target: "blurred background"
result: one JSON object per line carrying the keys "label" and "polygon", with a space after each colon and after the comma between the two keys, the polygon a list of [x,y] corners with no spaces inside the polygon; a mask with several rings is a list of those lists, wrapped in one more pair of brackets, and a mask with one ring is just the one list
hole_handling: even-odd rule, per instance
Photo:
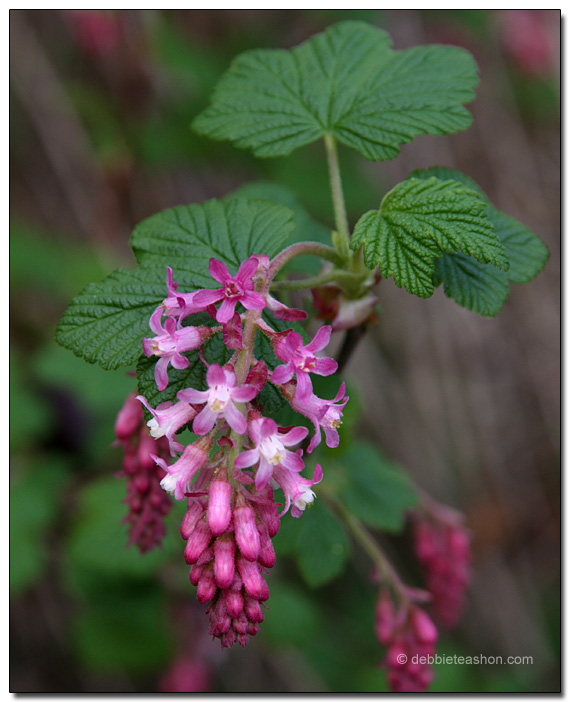
{"label": "blurred background", "polygon": [[[446,43],[467,47],[479,62],[481,78],[471,130],[448,137],[422,137],[405,146],[395,162],[371,163],[341,147],[341,168],[351,224],[412,169],[442,164],[462,170],[478,182],[496,206],[534,230],[547,244],[552,255],[544,271],[530,285],[514,286],[504,308],[495,320],[482,319],[444,297],[441,289],[426,303],[387,282],[381,282],[379,323],[359,345],[345,372],[364,412],[358,431],[411,472],[416,482],[436,498],[464,510],[474,537],[474,576],[465,615],[457,631],[441,638],[441,654],[533,656],[531,666],[439,666],[433,691],[559,691],[560,687],[560,13],[551,10],[465,11],[202,10],[183,11],[11,11],[10,15],[11,224],[10,229],[10,490],[11,692],[150,692],[155,691],[272,692],[372,692],[386,689],[373,627],[374,591],[364,556],[355,550],[352,566],[337,581],[312,591],[285,554],[270,575],[271,600],[263,630],[246,648],[223,651],[207,636],[207,620],[188,581],[178,531],[181,509],[172,509],[164,550],[143,557],[125,546],[125,483],[114,475],[121,468],[121,451],[112,447],[114,418],[135,381],[123,371],[103,372],[54,344],[54,328],[71,298],[89,282],[99,280],[118,266],[134,266],[127,240],[135,223],[163,208],[223,196],[251,180],[270,180],[294,188],[309,212],[332,226],[332,211],[323,146],[317,143],[283,159],[255,160],[250,153],[197,136],[188,125],[205,106],[214,84],[235,54],[254,47],[290,47],[341,19],[360,18],[388,30],[398,50],[422,43]],[[419,584],[408,535],[381,539],[409,583]]]}

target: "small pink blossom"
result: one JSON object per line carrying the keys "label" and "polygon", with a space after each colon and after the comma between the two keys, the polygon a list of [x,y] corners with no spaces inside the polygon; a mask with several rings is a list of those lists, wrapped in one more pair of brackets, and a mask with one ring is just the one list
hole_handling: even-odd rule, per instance
{"label": "small pink blossom", "polygon": [[343,410],[349,399],[345,394],[345,384],[343,381],[334,400],[323,400],[312,393],[300,400],[296,395],[291,398],[291,405],[293,409],[307,417],[313,422],[315,433],[307,449],[309,454],[321,443],[321,430],[324,430],[326,445],[330,448],[337,448],[339,444],[338,428],[342,423]]}
{"label": "small pink blossom", "polygon": [[317,463],[312,480],[306,479],[300,476],[299,473],[286,469],[283,465],[276,466],[273,472],[273,478],[283,491],[286,501],[284,510],[280,516],[284,516],[291,505],[291,516],[295,518],[301,517],[305,508],[313,503],[316,496],[314,492],[311,488],[322,480],[323,474],[320,464]]}
{"label": "small pink blossom", "polygon": [[169,442],[171,455],[173,456],[184,449],[182,444],[176,441],[175,436],[176,432],[195,417],[197,412],[191,405],[186,402],[180,401],[175,404],[169,401],[158,405],[156,409],[152,408],[144,397],[140,395],[135,398],[146,407],[148,411],[152,414],[153,418],[147,422],[151,436],[155,439],[165,436]]}
{"label": "small pink blossom", "polygon": [[211,437],[204,437],[187,446],[178,460],[170,466],[161,457],[153,455],[154,461],[168,474],[161,480],[161,486],[168,492],[173,493],[176,500],[182,500],[190,490],[191,483],[193,479],[208,462],[209,458],[209,452],[213,442]]}
{"label": "small pink blossom", "polygon": [[290,381],[295,374],[297,379],[297,386],[296,395],[300,400],[312,394],[312,383],[309,377],[310,373],[326,376],[333,374],[337,370],[338,364],[333,358],[320,358],[315,355],[327,346],[332,330],[330,326],[322,326],[311,342],[303,346],[303,340],[300,334],[292,331],[283,338],[279,339],[275,345],[275,353],[278,359],[286,363],[277,367],[272,374],[272,382],[280,385]]}
{"label": "small pink blossom", "polygon": [[238,387],[235,371],[224,369],[213,363],[208,369],[206,377],[209,389],[205,391],[199,391],[191,388],[180,391],[177,395],[178,399],[194,404],[207,403],[193,421],[193,430],[196,435],[205,435],[212,430],[221,414],[233,430],[242,435],[248,429],[246,420],[233,402],[241,403],[248,402],[254,398],[258,392],[257,388],[252,385],[245,384]]}
{"label": "small pink blossom", "polygon": [[236,276],[231,276],[226,265],[222,262],[214,258],[210,259],[209,270],[212,277],[224,287],[212,290],[208,289],[197,291],[193,299],[195,304],[206,307],[222,300],[222,303],[217,312],[216,319],[220,324],[226,324],[234,315],[236,306],[239,301],[246,309],[262,310],[266,305],[266,301],[260,293],[255,292],[253,278],[258,266],[257,256],[252,256],[240,265]]}
{"label": "small pink blossom", "polygon": [[167,287],[168,295],[162,303],[163,309],[166,316],[180,317],[180,321],[187,316],[205,311],[207,307],[198,305],[193,301],[197,291],[189,293],[178,293],[178,283],[173,280],[173,271],[171,267],[167,267]]}
{"label": "small pink blossom", "polygon": [[259,492],[266,486],[273,474],[275,467],[282,465],[286,470],[300,472],[304,466],[301,456],[286,449],[286,447],[296,445],[307,436],[308,430],[304,427],[295,427],[284,433],[280,432],[275,422],[269,418],[253,419],[249,425],[249,435],[256,447],[243,452],[235,459],[235,467],[244,468],[259,464],[255,479],[255,486]]}
{"label": "small pink blossom", "polygon": [[145,355],[149,357],[154,355],[160,357],[155,366],[155,380],[158,388],[161,392],[167,387],[168,383],[167,369],[169,364],[178,369],[184,369],[188,367],[189,359],[181,354],[196,348],[201,345],[203,341],[210,337],[212,333],[207,327],[180,327],[172,317],[167,318],[163,327],[161,320],[163,307],[159,306],[150,318],[149,325],[156,336],[152,338],[143,338],[143,348]]}

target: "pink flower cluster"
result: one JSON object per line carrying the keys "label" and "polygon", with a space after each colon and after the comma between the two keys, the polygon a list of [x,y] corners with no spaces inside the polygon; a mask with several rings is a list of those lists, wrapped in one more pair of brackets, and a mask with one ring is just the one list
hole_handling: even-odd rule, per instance
{"label": "pink flower cluster", "polygon": [[397,609],[387,588],[380,593],[376,608],[376,635],[380,643],[387,647],[386,657],[383,664],[388,670],[388,682],[393,692],[423,692],[433,680],[433,672],[427,659],[434,656],[438,635],[437,629],[427,614],[417,605],[407,602]]}
{"label": "pink flower cluster", "polygon": [[[338,430],[346,401],[344,382],[334,400],[324,400],[315,395],[310,375],[331,375],[337,370],[337,362],[320,354],[330,339],[331,327],[322,327],[306,345],[300,334],[292,330],[277,333],[260,314],[266,307],[280,319],[298,320],[304,313],[287,307],[269,295],[269,259],[265,256],[250,256],[233,277],[221,261],[210,259],[210,273],[221,288],[180,293],[169,267],[167,278],[167,297],[152,315],[149,326],[156,336],[143,339],[144,354],[157,357],[155,380],[160,392],[168,386],[168,365],[180,370],[189,367],[188,351],[206,367],[206,387],[179,389],[174,400],[152,407],[143,395],[136,397],[151,415],[148,425],[152,439],[164,443],[175,460],[169,464],[164,452],[154,451],[153,460],[164,473],[160,485],[178,500],[187,499],[188,509],[180,531],[186,541],[185,560],[191,566],[190,577],[201,603],[209,603],[210,633],[221,640],[222,647],[245,643],[257,631],[263,618],[262,604],[270,594],[263,575],[276,562],[271,540],[279,529],[280,518],[289,511],[297,519],[316,497],[312,488],[322,479],[322,469],[317,463],[312,480],[301,476],[306,464],[300,444],[310,432],[303,426],[281,427],[266,416],[258,403],[259,395],[268,381],[278,388],[296,411],[310,419],[316,431],[308,446],[309,454],[319,443],[324,429],[327,445],[338,446]],[[226,365],[207,364],[203,343],[219,332],[232,355]],[[268,337],[278,363],[270,373],[264,360],[255,358],[254,338],[257,332]],[[206,312],[212,320],[212,326],[193,326],[187,322],[194,314]],[[196,439],[184,447],[176,435],[188,425]],[[283,491],[281,514],[274,499],[274,488]]]}
{"label": "pink flower cluster", "polygon": [[441,626],[448,629],[453,628],[460,618],[470,577],[471,550],[469,534],[459,519],[453,517],[446,519],[444,514],[442,519],[428,517],[415,519],[415,551],[425,573],[427,590],[432,594],[431,603],[434,617]]}
{"label": "pink flower cluster", "polygon": [[127,398],[116,419],[115,432],[117,439],[124,451],[123,470],[122,474],[128,478],[126,502],[130,509],[124,521],[130,525],[129,536],[129,545],[136,543],[141,553],[145,553],[161,543],[165,534],[164,519],[171,507],[171,500],[161,487],[161,481],[165,474],[163,469],[156,464],[154,454],[168,456],[168,444],[163,438],[156,442],[149,436],[144,423],[144,413],[134,394],[130,394]]}

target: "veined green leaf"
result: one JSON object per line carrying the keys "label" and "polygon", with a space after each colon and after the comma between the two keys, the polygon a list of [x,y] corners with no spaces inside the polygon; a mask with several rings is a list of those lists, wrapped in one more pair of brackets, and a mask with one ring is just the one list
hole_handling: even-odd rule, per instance
{"label": "veined green leaf", "polygon": [[460,252],[456,254],[446,254],[435,261],[434,285],[438,286],[443,283],[445,295],[453,299],[460,305],[485,317],[495,317],[502,307],[509,293],[509,282],[508,273],[500,270],[489,264],[483,264]]}
{"label": "veined green leaf", "polygon": [[503,246],[496,236],[493,226],[488,217],[486,204],[477,193],[452,180],[443,181],[433,177],[426,180],[410,178],[398,185],[384,197],[379,210],[371,211],[363,215],[356,226],[349,245],[355,251],[363,244],[365,264],[371,269],[378,265],[384,278],[392,276],[399,287],[403,286],[411,293],[424,298],[433,295],[433,279],[435,260],[445,253],[455,253],[461,250],[482,263],[489,263],[502,270],[508,270],[508,259]]}
{"label": "veined green leaf", "polygon": [[398,531],[403,527],[406,511],[417,504],[418,496],[403,471],[380,454],[375,446],[369,443],[360,441],[354,443],[340,459],[349,483],[342,491],[342,498],[351,512],[371,526],[380,529],[391,531]]}
{"label": "veined green leaf", "polygon": [[390,50],[391,39],[384,31],[363,22],[347,21],[335,25],[291,50],[253,50],[238,56],[216,86],[210,106],[194,120],[193,127],[199,132],[217,140],[230,139],[238,148],[250,148],[260,157],[283,156],[329,133],[370,160],[385,160],[396,157],[401,145],[422,134],[445,134],[467,128],[471,123],[471,115],[462,105],[472,100],[478,80],[476,65],[470,53],[455,47],[434,45],[398,51]]}
{"label": "veined green leaf", "polygon": [[295,225],[292,211],[281,205],[261,200],[239,198],[223,201],[211,200],[201,204],[193,204],[171,208],[145,219],[135,228],[130,242],[138,262],[147,265],[161,265],[166,272],[166,266],[171,266],[182,291],[206,287],[216,287],[217,283],[209,276],[208,267],[210,258],[214,257],[226,263],[231,273],[235,273],[240,264],[252,254],[265,254],[271,257],[280,252],[293,233]]}
{"label": "veined green leaf", "polygon": [[136,227],[131,240],[132,247],[141,266],[133,271],[117,270],[101,282],[88,285],[73,301],[59,324],[56,336],[57,341],[91,363],[99,362],[103,368],[112,369],[135,364],[142,352],[142,338],[149,335],[149,317],[167,295],[166,282],[167,265],[172,267],[181,293],[218,285],[208,273],[209,259],[214,257],[224,261],[232,272],[236,272],[240,264],[254,253],[273,256],[283,248],[294,229],[293,212],[284,206],[260,200],[237,199],[226,202],[212,200],[200,205],[180,206],[157,214],[143,221]]}
{"label": "veined green leaf", "polygon": [[460,253],[447,255],[437,261],[434,282],[435,286],[444,283],[444,292],[459,304],[484,316],[495,316],[504,304],[508,294],[508,282],[523,283],[529,282],[541,271],[549,257],[549,251],[540,238],[518,221],[495,208],[478,185],[464,173],[444,167],[433,167],[425,170],[418,170],[411,173],[410,177],[427,180],[433,177],[455,181],[478,193],[486,203],[489,218],[494,227],[496,235],[505,248],[510,264],[508,274]]}
{"label": "veined green leaf", "polygon": [[141,353],[143,337],[150,335],[149,318],[158,305],[166,296],[166,268],[140,267],[133,271],[119,269],[100,282],[89,284],[71,303],[61,320],[56,332],[56,341],[91,363],[98,363],[108,371],[123,366],[134,365]]}

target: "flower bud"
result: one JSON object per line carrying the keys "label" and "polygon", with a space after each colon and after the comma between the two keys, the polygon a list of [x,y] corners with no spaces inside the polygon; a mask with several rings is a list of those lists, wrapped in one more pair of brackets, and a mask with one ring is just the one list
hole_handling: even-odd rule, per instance
{"label": "flower bud", "polygon": [[224,595],[227,612],[232,618],[236,618],[240,616],[244,609],[244,598],[240,591],[235,592],[230,589],[225,589]]}
{"label": "flower bud", "polygon": [[260,549],[258,557],[258,561],[263,567],[272,568],[275,564],[276,560],[276,556],[273,544],[268,534],[267,527],[264,525],[259,529],[260,543]]}
{"label": "flower bud", "polygon": [[209,490],[209,499],[207,512],[208,518],[208,524],[213,535],[217,536],[224,533],[230,524],[231,518],[231,501],[233,489],[230,483],[226,480],[216,480],[211,483]]}
{"label": "flower bud", "polygon": [[242,556],[237,557],[237,567],[242,579],[244,588],[249,596],[255,599],[259,600],[264,593],[263,585],[264,581],[259,571],[259,567],[255,561],[254,562],[247,560]]}
{"label": "flower bud", "polygon": [[201,504],[189,497],[188,504],[188,510],[184,516],[180,530],[181,535],[183,539],[187,540],[192,532],[198,520],[203,514],[204,510]]}
{"label": "flower bud", "polygon": [[214,567],[214,572],[217,585],[222,589],[228,588],[232,583],[234,577],[235,567],[235,542],[231,535],[227,534],[219,537],[215,540],[214,549],[215,554]]}
{"label": "flower bud", "polygon": [[211,534],[205,517],[202,517],[197,523],[188,540],[185,550],[185,559],[187,564],[191,564],[195,563],[207,547],[211,538]]}
{"label": "flower bud", "polygon": [[125,441],[131,438],[139,428],[144,418],[144,414],[141,405],[136,399],[134,392],[127,397],[123,406],[117,416],[115,424],[115,436],[121,441]]}
{"label": "flower bud", "polygon": [[246,505],[235,509],[233,514],[236,542],[243,557],[250,561],[255,561],[259,555],[260,545],[260,539],[256,524],[254,511],[250,506]]}
{"label": "flower bud", "polygon": [[217,588],[212,566],[208,564],[203,571],[197,587],[197,599],[204,604],[210,601],[215,595]]}

